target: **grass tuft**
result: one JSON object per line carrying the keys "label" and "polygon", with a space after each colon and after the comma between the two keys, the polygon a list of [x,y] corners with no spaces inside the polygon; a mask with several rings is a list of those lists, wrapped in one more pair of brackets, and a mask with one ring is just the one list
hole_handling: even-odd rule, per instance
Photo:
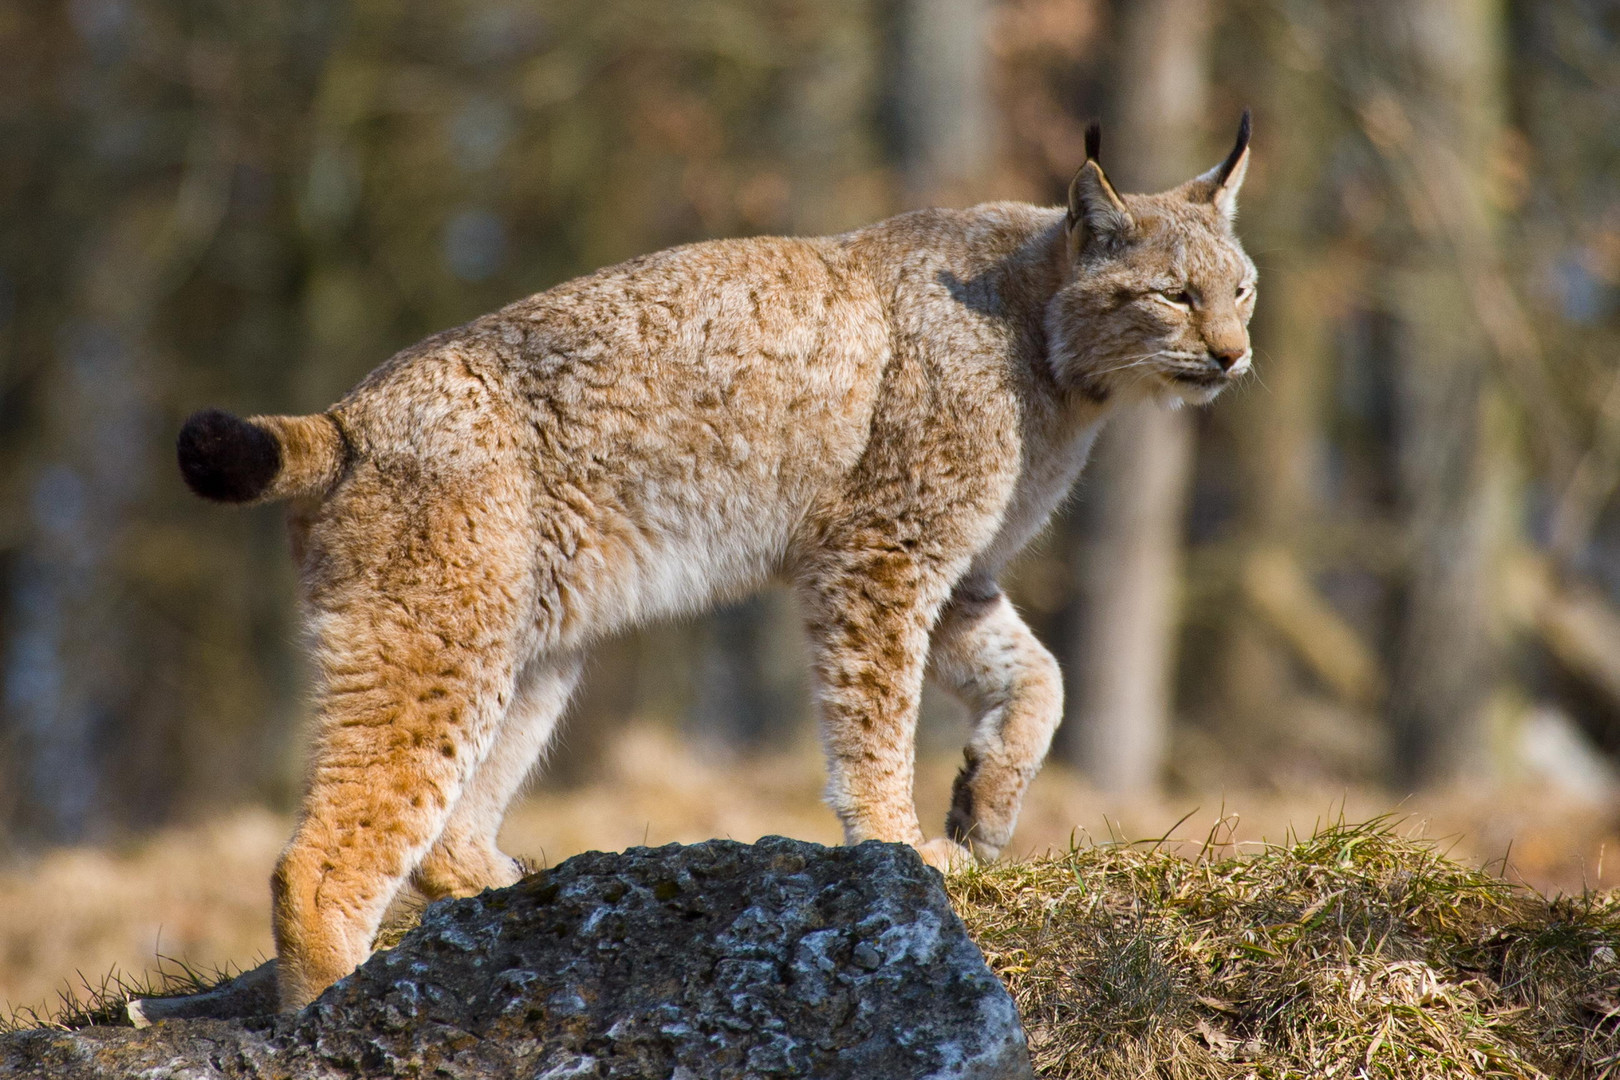
{"label": "grass tuft", "polygon": [[1337,825],[1247,855],[1217,857],[1215,833],[1193,860],[1163,850],[1163,841],[1076,846],[1060,856],[967,869],[946,882],[956,907],[990,964],[1009,985],[1023,1017],[1038,1072],[1053,1078],[1181,1077],[1575,1078],[1620,1076],[1620,900],[1615,894],[1550,899],[1449,860],[1434,842],[1399,835],[1392,820]]}
{"label": "grass tuft", "polygon": [[186,961],[160,955],[156,971],[134,976],[115,968],[93,981],[80,972],[78,985],[67,984],[57,991],[57,1002],[43,1007],[19,1006],[0,1016],[0,1034],[31,1029],[72,1030],[95,1026],[132,1026],[125,1007],[134,998],[186,995],[206,991],[239,973],[233,970],[194,967]]}

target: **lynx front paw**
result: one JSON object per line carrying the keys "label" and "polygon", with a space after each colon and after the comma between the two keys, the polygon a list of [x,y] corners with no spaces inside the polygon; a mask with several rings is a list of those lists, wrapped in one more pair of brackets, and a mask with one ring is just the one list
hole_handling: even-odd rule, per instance
{"label": "lynx front paw", "polygon": [[[969,850],[974,858],[981,863],[994,862],[999,856],[1005,843],[992,842],[985,834],[989,832],[958,805],[954,806],[946,821],[946,834],[954,843]],[[1010,833],[1010,829],[996,830],[1004,836]]]}
{"label": "lynx front paw", "polygon": [[938,838],[915,846],[924,862],[946,874],[969,867],[973,860],[968,848],[949,839]]}

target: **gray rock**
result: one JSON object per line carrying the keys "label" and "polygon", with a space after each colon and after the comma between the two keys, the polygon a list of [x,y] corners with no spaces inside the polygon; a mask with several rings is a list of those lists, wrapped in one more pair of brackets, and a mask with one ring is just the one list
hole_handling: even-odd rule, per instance
{"label": "gray rock", "polygon": [[907,847],[872,843],[834,849],[774,837],[753,845],[725,842],[582,855],[506,890],[434,905],[400,945],[373,958],[299,1014],[230,1020],[174,1018],[147,1027],[25,1032],[0,1037],[0,1077],[293,1077],[642,1078],[1006,1078],[1031,1076],[1025,1040],[1012,1001],[951,912],[938,876]]}

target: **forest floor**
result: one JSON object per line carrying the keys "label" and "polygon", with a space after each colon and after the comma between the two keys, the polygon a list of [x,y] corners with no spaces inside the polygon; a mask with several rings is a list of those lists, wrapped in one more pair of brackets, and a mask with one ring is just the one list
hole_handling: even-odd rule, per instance
{"label": "forest floor", "polygon": [[[66,848],[0,868],[0,1021],[18,1009],[55,1009],[62,995],[86,997],[112,976],[136,981],[186,965],[199,970],[250,968],[271,952],[267,915],[269,871],[291,825],[289,817],[245,807],[196,826],[172,829],[113,848]],[[1509,881],[1549,895],[1596,893],[1620,885],[1620,826],[1613,809],[1563,800],[1539,789],[1437,793],[1401,802],[1376,789],[1184,792],[1126,803],[1104,797],[1068,771],[1051,764],[1032,787],[1011,855],[1025,857],[1052,852],[1084,861],[1095,852],[1143,852],[1116,842],[1161,836],[1150,857],[1190,866],[1265,854],[1307,837],[1384,815],[1379,844],[1427,839],[1459,873],[1486,866],[1493,881]],[[774,833],[833,844],[841,838],[835,820],[819,799],[824,773],[814,751],[739,759],[701,744],[683,743],[658,727],[628,730],[609,750],[595,777],[569,789],[540,789],[513,810],[502,837],[505,848],[548,865],[580,851],[727,837],[746,841]],[[925,824],[942,821],[956,758],[940,753],[919,761],[918,796]],[[1018,877],[1016,865],[995,872]],[[1520,888],[1517,903],[1535,894]]]}

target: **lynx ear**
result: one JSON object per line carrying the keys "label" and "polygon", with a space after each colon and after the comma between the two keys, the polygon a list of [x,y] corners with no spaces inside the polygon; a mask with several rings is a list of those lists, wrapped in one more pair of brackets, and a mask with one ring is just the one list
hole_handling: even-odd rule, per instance
{"label": "lynx ear", "polygon": [[1249,146],[1251,131],[1251,111],[1246,107],[1242,115],[1236,143],[1230,154],[1220,165],[1200,176],[1192,183],[1191,196],[1194,200],[1211,202],[1229,223],[1235,216],[1237,195],[1242,185],[1249,162]]}
{"label": "lynx ear", "polygon": [[1074,176],[1068,192],[1067,227],[1071,252],[1077,254],[1098,243],[1105,248],[1117,247],[1135,225],[1121,198],[1107,177],[1097,159],[1100,149],[1100,124],[1093,121],[1086,130],[1086,160]]}

